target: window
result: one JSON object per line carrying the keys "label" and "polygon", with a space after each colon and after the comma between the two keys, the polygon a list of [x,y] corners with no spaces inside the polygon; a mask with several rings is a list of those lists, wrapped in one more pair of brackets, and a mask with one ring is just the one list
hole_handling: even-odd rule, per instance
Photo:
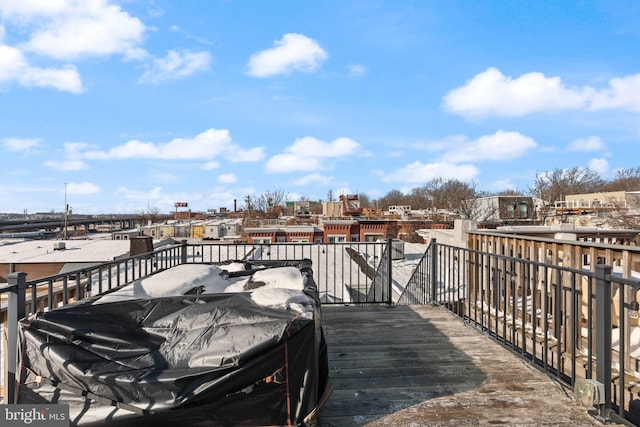
{"label": "window", "polygon": [[510,203],[506,205],[507,218],[508,217],[512,217],[514,213],[514,205]]}
{"label": "window", "polygon": [[519,206],[519,218],[528,218],[528,207],[526,203],[525,202],[521,202]]}
{"label": "window", "polygon": [[329,236],[329,243],[342,243],[346,242],[346,237],[343,235],[332,235],[334,236]]}

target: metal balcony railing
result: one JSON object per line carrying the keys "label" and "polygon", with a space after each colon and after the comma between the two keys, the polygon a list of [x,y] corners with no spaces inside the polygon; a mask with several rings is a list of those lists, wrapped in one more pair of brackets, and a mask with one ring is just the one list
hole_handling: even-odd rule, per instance
{"label": "metal balcony railing", "polygon": [[593,408],[601,421],[608,421],[612,411],[637,424],[640,420],[640,415],[633,403],[640,389],[640,324],[638,320],[640,280],[625,278],[611,266],[602,264],[595,265],[595,272],[588,268],[578,269],[538,262],[522,258],[439,244],[433,239],[399,300],[403,304],[436,304],[444,307],[521,357],[567,386],[573,388],[578,378],[594,379],[604,385],[604,403]]}
{"label": "metal balcony railing", "polygon": [[[634,265],[635,255],[626,248],[617,256],[612,246],[596,248],[584,243],[563,243],[554,248],[552,241],[539,242],[545,262],[504,251],[496,236],[486,235],[493,252],[440,244],[432,240],[397,301],[393,300],[392,241],[373,243],[236,245],[180,244],[137,256],[105,263],[91,268],[30,281],[23,273],[12,273],[7,287],[0,289],[6,345],[3,349],[4,394],[6,403],[14,402],[17,373],[18,320],[37,311],[48,310],[119,287],[177,265],[192,263],[219,264],[231,261],[260,262],[309,259],[312,263],[313,273],[323,304],[439,304],[569,388],[574,387],[579,377],[593,379],[605,385],[605,403],[594,409],[604,421],[612,411],[638,424],[640,419],[634,409],[634,402],[640,391],[640,343],[634,340],[640,334],[639,305],[640,281],[627,271],[621,274],[619,261],[603,264],[611,260],[625,260]],[[548,252],[572,254],[580,244],[591,254],[589,261],[598,264],[580,267],[565,265],[554,264],[552,258],[546,259]],[[511,247],[516,247],[513,237],[508,237]],[[598,256],[597,250],[605,251],[604,256]],[[517,250],[532,255],[533,251]]]}
{"label": "metal balcony railing", "polygon": [[0,288],[0,322],[3,338],[0,342],[0,382],[3,386],[2,399],[4,403],[13,403],[16,399],[16,381],[19,372],[18,361],[18,320],[33,313],[54,309],[88,297],[104,293],[157,273],[182,264],[222,264],[235,261],[267,263],[271,261],[311,259],[314,277],[323,304],[391,304],[391,259],[389,255],[392,241],[385,242],[330,244],[271,244],[267,245],[243,244],[187,244],[186,241],[148,253],[107,262],[93,267],[31,280],[23,272],[10,273],[7,286]]}

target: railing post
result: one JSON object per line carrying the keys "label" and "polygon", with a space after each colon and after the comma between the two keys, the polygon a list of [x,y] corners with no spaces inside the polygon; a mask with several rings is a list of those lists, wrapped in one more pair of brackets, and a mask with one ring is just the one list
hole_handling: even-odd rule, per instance
{"label": "railing post", "polygon": [[7,404],[12,404],[16,403],[16,380],[19,379],[18,362],[18,321],[24,317],[26,313],[26,273],[22,272],[8,274],[8,285],[11,289],[8,294],[7,305],[7,345],[6,349],[7,353],[7,364],[4,388],[5,393],[4,400]]}
{"label": "railing post", "polygon": [[392,273],[392,269],[393,263],[392,265],[393,255],[393,238],[388,238],[387,250],[388,256],[387,265],[388,275],[387,280],[388,278],[388,304],[392,306],[392,279],[393,281]]}
{"label": "railing post", "polygon": [[611,266],[599,264],[596,267],[596,377],[597,381],[604,385],[604,404],[599,406],[599,417],[605,420],[609,419],[611,407],[611,383],[612,377],[611,373],[612,355],[612,328],[611,307],[612,303],[611,288]]}
{"label": "railing post", "polygon": [[432,304],[436,304],[437,269],[437,253],[438,251],[436,239],[432,237],[429,247],[431,251],[430,277],[430,299]]}
{"label": "railing post", "polygon": [[187,262],[187,241],[186,239],[181,241],[181,264],[186,264]]}

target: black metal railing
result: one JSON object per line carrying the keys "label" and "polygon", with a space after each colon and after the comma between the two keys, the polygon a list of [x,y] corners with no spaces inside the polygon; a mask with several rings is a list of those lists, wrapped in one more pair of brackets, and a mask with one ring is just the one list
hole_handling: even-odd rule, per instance
{"label": "black metal railing", "polygon": [[239,244],[225,245],[195,244],[185,245],[185,263],[219,263],[236,260],[250,261],[254,260],[267,261],[272,260],[279,261],[283,260],[308,259],[312,262],[314,277],[320,292],[320,296],[322,304],[363,303],[392,303],[390,258],[392,239],[382,242],[358,242],[327,244],[300,243],[292,244]]}
{"label": "black metal railing", "polygon": [[7,286],[0,288],[0,319],[6,339],[0,342],[2,366],[1,373],[3,388],[3,403],[15,403],[17,370],[18,320],[33,313],[49,310],[69,304],[87,297],[104,293],[170,268],[184,264],[220,264],[236,262],[300,260],[307,259],[312,261],[314,278],[323,304],[392,304],[392,274],[390,254],[391,240],[385,242],[324,244],[188,244],[184,241],[147,253],[131,257],[127,257],[70,272],[29,280],[25,273],[19,272],[9,274]]}
{"label": "black metal railing", "polygon": [[432,240],[399,300],[400,304],[436,304],[445,307],[504,346],[569,387],[574,387],[578,378],[594,379],[605,386],[604,404],[594,406],[595,416],[606,422],[610,415],[617,415],[635,423],[639,422],[640,418],[634,403],[640,391],[640,336],[640,323],[638,319],[638,294],[640,283],[639,279],[625,279],[611,266],[600,264],[577,269],[531,261],[526,259],[440,244]]}
{"label": "black metal railing", "polygon": [[221,245],[180,243],[145,254],[113,261],[89,268],[30,281],[23,273],[12,273],[7,287],[0,289],[0,295],[6,300],[5,319],[8,355],[4,378],[6,403],[14,401],[17,355],[17,320],[37,311],[52,309],[81,299],[89,295],[96,295],[181,264],[221,264],[234,261],[248,262],[257,261],[311,260],[314,278],[323,304],[438,304],[448,309],[532,364],[572,388],[578,378],[591,378],[610,386],[605,388],[605,403],[597,407],[602,418],[612,411],[634,422],[633,402],[640,393],[640,386],[635,386],[635,378],[640,378],[640,342],[634,342],[635,335],[640,334],[639,310],[637,297],[640,281],[623,277],[611,266],[602,264],[581,268],[571,268],[505,255],[441,244],[432,240],[398,299],[394,300],[392,270],[392,243],[388,242],[328,244],[243,244]]}

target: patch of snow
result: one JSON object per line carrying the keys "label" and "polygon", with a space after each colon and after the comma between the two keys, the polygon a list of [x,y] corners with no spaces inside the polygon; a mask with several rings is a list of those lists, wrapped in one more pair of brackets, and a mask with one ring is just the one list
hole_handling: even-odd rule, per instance
{"label": "patch of snow", "polygon": [[251,293],[251,298],[256,304],[267,307],[292,310],[302,313],[312,312],[315,301],[303,292],[292,288],[269,288],[263,287],[255,290]]}
{"label": "patch of snow", "polygon": [[255,282],[264,282],[264,288],[283,288],[300,290],[304,289],[305,283],[304,277],[296,267],[290,267],[271,268],[257,271],[253,274],[252,279]]}
{"label": "patch of snow", "polygon": [[225,264],[222,269],[228,272],[235,272],[244,271],[246,270],[245,265],[244,263],[238,262],[231,262],[233,263]]}
{"label": "patch of snow", "polygon": [[228,277],[228,272],[246,271],[243,263],[232,263],[222,266],[199,264],[184,264],[138,280],[115,291],[105,295],[96,300],[92,304],[99,304],[136,299],[147,299],[181,295],[196,291],[201,294],[208,294],[238,292],[249,292],[253,301],[261,306],[293,310],[303,313],[313,310],[315,300],[303,292],[306,282],[306,277],[295,267],[277,267],[256,270],[251,276]]}
{"label": "patch of snow", "polygon": [[[201,288],[204,293],[222,293],[231,281],[222,275],[224,271],[219,266],[200,264],[184,264],[138,280],[102,297],[93,303],[98,304],[139,298],[144,299],[156,298],[168,296],[183,295],[195,288]],[[244,281],[249,280],[245,276]]]}

